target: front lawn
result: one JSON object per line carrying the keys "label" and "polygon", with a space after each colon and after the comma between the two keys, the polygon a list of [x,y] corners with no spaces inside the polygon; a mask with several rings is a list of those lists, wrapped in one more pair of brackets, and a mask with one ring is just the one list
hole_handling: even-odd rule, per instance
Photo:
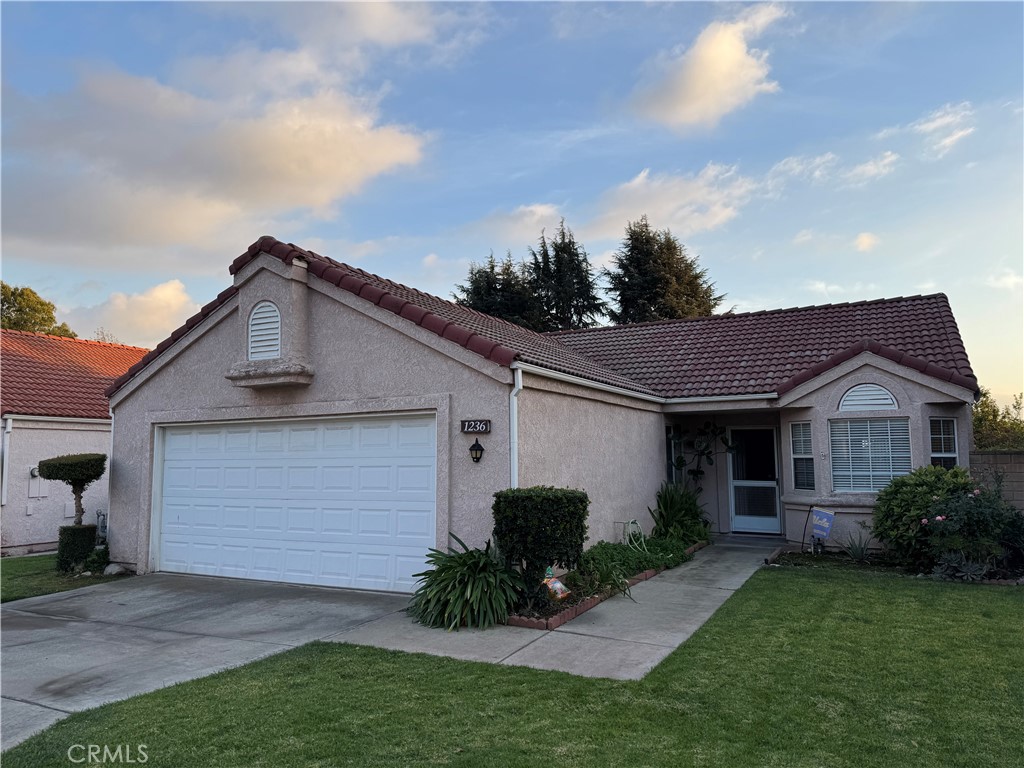
{"label": "front lawn", "polygon": [[105,577],[100,574],[92,576],[76,578],[56,571],[56,554],[16,557],[7,557],[0,559],[0,602],[4,602],[75,589],[94,584],[115,580],[124,576]]}
{"label": "front lawn", "polygon": [[72,744],[145,745],[150,766],[585,766],[832,767],[849,768],[1019,767],[1024,734],[1020,705],[1024,697],[1024,589],[950,584],[889,574],[838,569],[768,568],[755,575],[704,627],[641,682],[617,682],[319,642],[234,670],[72,716],[4,755],[6,768],[68,765],[67,750]]}

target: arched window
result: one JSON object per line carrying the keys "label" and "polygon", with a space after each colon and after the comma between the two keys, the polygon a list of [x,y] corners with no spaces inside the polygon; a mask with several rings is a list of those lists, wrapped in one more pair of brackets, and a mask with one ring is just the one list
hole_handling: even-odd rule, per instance
{"label": "arched window", "polygon": [[842,398],[839,405],[839,411],[862,411],[893,410],[897,409],[898,405],[893,395],[885,388],[875,384],[860,384],[849,389]]}
{"label": "arched window", "polygon": [[248,360],[273,359],[281,357],[281,323],[279,309],[270,301],[260,301],[253,309],[250,315],[248,325]]}

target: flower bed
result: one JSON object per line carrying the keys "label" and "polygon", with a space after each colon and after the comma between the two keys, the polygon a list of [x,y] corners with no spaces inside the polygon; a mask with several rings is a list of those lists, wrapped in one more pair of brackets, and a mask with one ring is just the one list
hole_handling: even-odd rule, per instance
{"label": "flower bed", "polygon": [[[576,599],[575,594],[562,602],[554,605],[556,612],[549,616],[529,616],[514,614],[510,615],[505,623],[509,626],[542,630],[553,630],[574,619],[596,606],[614,594],[607,592]],[[642,581],[652,578],[662,572],[665,568],[649,569],[637,574],[628,580],[628,587],[634,586]],[[710,541],[703,541],[686,548],[686,553],[690,555],[710,544]]]}

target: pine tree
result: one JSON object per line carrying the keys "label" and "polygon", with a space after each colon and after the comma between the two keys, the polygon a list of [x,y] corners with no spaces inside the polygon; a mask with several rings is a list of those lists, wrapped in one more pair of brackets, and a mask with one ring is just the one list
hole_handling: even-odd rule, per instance
{"label": "pine tree", "polygon": [[542,301],[550,330],[562,330],[592,327],[605,312],[605,303],[598,297],[596,282],[585,250],[562,219],[554,238],[549,241],[542,231],[538,252],[530,248],[531,260],[528,265],[532,285]]}
{"label": "pine tree", "polygon": [[613,268],[604,273],[618,308],[608,311],[610,319],[617,324],[637,323],[656,320],[708,316],[723,302],[725,294],[715,294],[715,284],[708,279],[707,270],[699,266],[697,257],[689,257],[685,248],[669,231],[652,229],[645,215],[635,222],[628,222],[622,244],[613,258]]}
{"label": "pine tree", "polygon": [[541,331],[547,330],[547,321],[543,303],[534,290],[526,266],[513,261],[510,253],[499,263],[492,253],[484,264],[471,264],[465,285],[458,285],[453,296],[457,304],[509,321],[530,329]]}

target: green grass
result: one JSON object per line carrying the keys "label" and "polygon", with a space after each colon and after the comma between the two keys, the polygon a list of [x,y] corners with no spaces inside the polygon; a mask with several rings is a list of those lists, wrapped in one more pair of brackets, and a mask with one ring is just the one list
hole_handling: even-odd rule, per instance
{"label": "green grass", "polygon": [[817,768],[1020,767],[1024,734],[1020,705],[1024,697],[1024,589],[949,584],[888,574],[838,569],[772,568],[757,573],[704,627],[641,682],[619,682],[331,644],[316,643],[224,673],[75,715],[3,755],[6,768],[68,766],[66,751],[71,744],[146,744],[150,766],[568,766],[671,766]]}
{"label": "green grass", "polygon": [[76,578],[56,571],[56,554],[19,557],[7,557],[0,559],[0,602],[4,602],[75,589],[94,584],[112,581],[124,576],[104,577],[100,575]]}

